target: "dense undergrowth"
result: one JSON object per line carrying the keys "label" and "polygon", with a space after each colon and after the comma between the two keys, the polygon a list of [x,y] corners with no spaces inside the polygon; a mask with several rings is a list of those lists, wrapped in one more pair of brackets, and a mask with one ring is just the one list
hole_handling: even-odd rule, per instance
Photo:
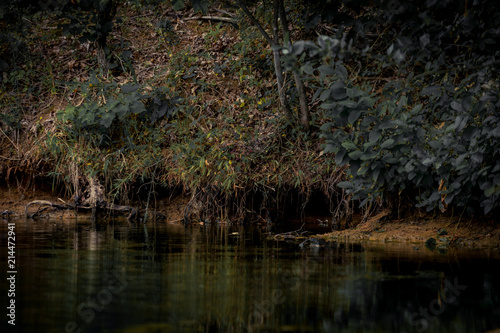
{"label": "dense undergrowth", "polygon": [[[256,209],[265,217],[266,212],[284,206],[291,197],[301,197],[295,213],[301,214],[311,194],[318,192],[335,201],[343,194],[335,185],[343,178],[343,168],[337,168],[332,156],[324,155],[318,137],[290,129],[278,110],[277,97],[273,88],[272,63],[269,50],[250,27],[242,27],[243,34],[227,23],[205,22],[176,19],[177,14],[166,6],[163,15],[142,8],[124,7],[120,9],[124,22],[113,31],[109,56],[115,64],[108,75],[102,75],[95,63],[92,46],[81,45],[75,37],[61,35],[56,18],[42,17],[32,27],[27,46],[30,51],[2,83],[3,122],[1,171],[8,182],[16,173],[51,181],[56,189],[63,188],[66,195],[77,197],[83,195],[90,178],[95,179],[105,188],[108,201],[119,203],[141,200],[146,206],[158,193],[180,188],[206,206],[206,213],[240,217]],[[344,216],[342,206],[336,205],[332,212],[339,217]],[[317,118],[318,128],[322,120]]]}
{"label": "dense undergrowth", "polygon": [[[190,10],[174,11],[168,3],[154,9],[131,4],[119,7],[120,24],[114,27],[108,38],[109,73],[103,73],[96,62],[96,47],[91,43],[81,43],[76,35],[63,35],[65,19],[58,16],[34,15],[27,27],[28,35],[1,44],[10,46],[8,70],[4,70],[1,85],[1,155],[0,172],[8,183],[21,176],[28,180],[49,181],[68,196],[81,197],[91,181],[102,184],[109,202],[124,203],[139,201],[148,208],[157,195],[182,190],[191,195],[190,207],[204,205],[204,216],[241,217],[256,211],[264,217],[276,208],[280,216],[292,207],[300,215],[313,198],[322,197],[334,219],[349,217],[359,207],[366,215],[388,205],[395,212],[413,210],[416,206],[458,214],[488,213],[498,208],[500,185],[498,99],[499,82],[494,70],[496,53],[488,54],[498,35],[485,35],[484,59],[478,58],[474,45],[462,44],[469,50],[464,54],[452,47],[445,52],[432,46],[454,42],[451,37],[465,38],[456,27],[463,22],[456,20],[442,39],[430,41],[434,35],[423,27],[404,26],[404,10],[388,18],[374,8],[357,13],[359,23],[344,27],[325,23],[312,30],[304,29],[309,24],[299,13],[305,9],[299,6],[288,13],[293,20],[292,40],[308,40],[285,45],[282,50],[286,74],[300,73],[304,79],[311,115],[311,130],[306,133],[283,116],[275,83],[272,50],[240,11],[217,10],[212,17],[224,12],[232,22],[200,21]],[[299,97],[295,89],[285,86],[292,110],[298,115]],[[265,22],[271,21],[269,12],[256,10],[254,14]],[[458,59],[464,63],[452,71],[445,69]],[[414,35],[403,38],[394,31],[408,31]],[[411,37],[422,45],[417,51]],[[315,36],[327,32],[331,37]]]}

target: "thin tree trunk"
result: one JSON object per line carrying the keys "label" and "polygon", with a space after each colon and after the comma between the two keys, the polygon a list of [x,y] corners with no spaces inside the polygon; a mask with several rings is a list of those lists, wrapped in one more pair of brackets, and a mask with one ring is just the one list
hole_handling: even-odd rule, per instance
{"label": "thin tree trunk", "polygon": [[310,116],[307,99],[305,92],[305,88],[299,73],[297,72],[299,71],[294,70],[293,72],[296,86],[299,96],[299,100],[301,113],[300,118],[300,122],[303,128],[306,132],[310,130]]}
{"label": "thin tree trunk", "polygon": [[[117,11],[118,2],[115,0],[105,0],[107,1],[100,2],[97,8],[98,12],[98,23],[101,28],[102,29],[111,22],[111,26]],[[97,57],[98,63],[106,76],[109,69],[109,66],[106,55],[107,39],[109,32],[108,30],[101,30],[100,35],[97,39]]]}
{"label": "thin tree trunk", "polygon": [[[298,93],[300,109],[300,123],[305,131],[309,131],[310,127],[310,116],[307,99],[303,82],[299,72],[297,70],[293,70],[293,74],[297,91]],[[281,20],[282,32],[285,40],[288,38],[291,44],[290,34],[288,28],[288,23],[284,7],[283,0],[274,0],[279,3],[279,15]]]}
{"label": "thin tree trunk", "polygon": [[279,7],[278,0],[275,0],[274,5],[273,39],[270,37],[262,26],[243,3],[241,0],[237,0],[237,4],[243,11],[251,21],[258,29],[266,40],[269,43],[273,50],[273,54],[275,71],[277,83],[280,102],[284,113],[288,120],[293,121],[293,114],[291,113],[289,105],[285,95],[283,72],[281,64],[281,58],[279,50],[276,48],[279,46],[278,31],[278,27]]}
{"label": "thin tree trunk", "polygon": [[97,58],[99,66],[102,70],[104,75],[107,75],[109,68],[108,60],[107,59],[105,50],[106,48],[106,38],[103,38],[103,42],[102,40],[98,40],[97,43]]}
{"label": "thin tree trunk", "polygon": [[278,23],[279,13],[279,0],[275,0],[274,5],[274,10],[273,33],[273,41],[274,47],[273,51],[274,63],[277,81],[280,101],[284,112],[287,118],[291,121],[293,121],[293,115],[290,109],[286,96],[286,92],[284,88],[284,83],[283,72],[281,64],[281,58],[279,49],[277,47],[279,44],[278,28],[279,22]]}

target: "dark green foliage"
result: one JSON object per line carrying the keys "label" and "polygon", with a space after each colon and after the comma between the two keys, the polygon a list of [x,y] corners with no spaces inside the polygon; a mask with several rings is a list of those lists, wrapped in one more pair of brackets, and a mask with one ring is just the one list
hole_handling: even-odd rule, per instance
{"label": "dark green foliage", "polygon": [[[500,10],[498,6],[486,1],[478,1],[466,8],[466,2],[441,1],[411,2],[383,1],[379,11],[372,7],[371,15],[340,27],[337,37],[319,37],[316,45],[309,42],[295,43],[295,49],[288,49],[288,56],[301,60],[301,69],[317,87],[314,97],[328,113],[333,121],[323,125],[322,130],[326,139],[325,151],[335,153],[336,162],[340,165],[349,164],[350,180],[338,183],[363,204],[378,198],[387,198],[389,193],[408,194],[416,198],[420,207],[446,209],[448,205],[467,208],[468,213],[478,212],[479,208],[486,214],[499,205],[500,186],[500,126],[498,111],[500,107],[499,90],[499,58],[498,45],[500,34],[497,24]],[[349,37],[353,29],[360,31],[386,31],[377,35],[376,43],[368,38],[362,42]],[[381,77],[388,82],[384,86],[374,87],[364,77]]]}
{"label": "dark green foliage", "polygon": [[112,31],[118,4],[116,0],[81,0],[73,2],[69,2],[61,8],[61,15],[69,20],[69,23],[62,25],[63,33],[81,36],[80,40],[82,43],[87,41],[103,43],[104,47],[107,36]]}
{"label": "dark green foliage", "polygon": [[4,111],[3,109],[1,113],[0,114],[0,124],[4,124],[8,126],[11,129],[20,129],[20,124],[21,114],[20,109],[12,105],[11,104],[9,109]]}
{"label": "dark green foliage", "polygon": [[[198,12],[202,12],[204,13],[208,11],[208,5],[211,3],[207,0],[192,0],[188,1],[192,4],[194,10]],[[172,0],[172,3],[174,10],[180,10],[184,8],[186,4],[186,0]]]}
{"label": "dark green foliage", "polygon": [[3,72],[8,72],[12,60],[21,57],[27,53],[27,50],[25,42],[27,32],[26,29],[27,21],[23,19],[23,16],[30,15],[37,10],[36,1],[4,0],[0,2],[0,83],[4,81]]}
{"label": "dark green foliage", "polygon": [[87,95],[92,92],[100,98],[89,98],[82,104],[78,106],[70,106],[57,113],[57,118],[64,122],[68,122],[72,125],[66,129],[73,140],[81,137],[94,142],[101,146],[113,143],[118,144],[128,142],[134,135],[130,132],[137,129],[137,125],[146,127],[155,125],[161,118],[168,118],[176,111],[177,97],[169,98],[169,94],[165,89],[159,88],[146,95],[140,92],[141,86],[137,84],[127,84],[119,86],[115,83],[102,83],[95,77],[90,80],[90,86],[80,87]]}

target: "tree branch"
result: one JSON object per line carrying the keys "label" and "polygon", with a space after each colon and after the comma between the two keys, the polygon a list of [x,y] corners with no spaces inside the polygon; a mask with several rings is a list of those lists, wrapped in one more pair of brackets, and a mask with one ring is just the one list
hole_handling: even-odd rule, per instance
{"label": "tree branch", "polygon": [[262,26],[249,10],[243,3],[241,0],[237,0],[238,5],[243,11],[251,21],[258,29],[269,44],[272,46],[276,45],[271,37],[270,37]]}
{"label": "tree branch", "polygon": [[225,17],[207,16],[203,16],[199,17],[193,17],[185,18],[183,19],[187,21],[190,20],[201,20],[218,21],[225,22],[237,25],[237,21],[234,19]]}

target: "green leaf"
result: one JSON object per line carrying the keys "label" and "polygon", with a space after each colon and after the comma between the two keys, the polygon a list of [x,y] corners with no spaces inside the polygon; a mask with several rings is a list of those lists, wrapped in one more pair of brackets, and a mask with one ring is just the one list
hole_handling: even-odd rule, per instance
{"label": "green leaf", "polygon": [[493,205],[492,203],[489,203],[485,205],[484,209],[484,213],[487,214],[492,210],[494,206]]}
{"label": "green leaf", "polygon": [[185,4],[184,0],[173,0],[172,2],[172,6],[175,11],[180,10],[184,8]]}
{"label": "green leaf", "polygon": [[339,64],[335,67],[335,72],[338,76],[344,80],[347,80],[348,78],[348,74],[347,70],[343,65]]}
{"label": "green leaf", "polygon": [[451,104],[451,108],[457,111],[462,112],[464,111],[461,103],[460,103],[456,101],[452,101]]}
{"label": "green leaf", "polygon": [[120,101],[112,97],[107,100],[106,107],[107,110],[112,111],[121,103]]}
{"label": "green leaf", "polygon": [[325,89],[327,90],[324,90],[321,94],[319,98],[322,101],[324,101],[330,97],[331,91],[330,89]]}
{"label": "green leaf", "polygon": [[369,142],[374,142],[378,141],[381,136],[382,132],[379,130],[372,130],[369,134]]}
{"label": "green leaf", "polygon": [[381,148],[383,149],[391,147],[394,143],[394,139],[390,138],[388,139],[381,144]]}
{"label": "green leaf", "polygon": [[292,47],[292,51],[291,53],[296,56],[300,55],[303,52],[306,45],[306,42],[304,41],[298,41],[294,43],[293,43]]}
{"label": "green leaf", "polygon": [[208,3],[204,0],[191,0],[191,2],[193,6],[194,11],[197,12],[206,13],[208,10]]}
{"label": "green leaf", "polygon": [[138,84],[124,84],[126,85],[122,85],[121,88],[124,93],[131,93],[137,91],[140,87],[140,85]]}
{"label": "green leaf", "polygon": [[131,112],[135,114],[139,114],[144,112],[147,110],[141,100],[134,100],[129,106]]}
{"label": "green leaf", "polygon": [[361,111],[354,111],[356,110],[349,112],[348,122],[352,124],[359,119],[360,115],[361,115]]}
{"label": "green leaf", "polygon": [[334,126],[334,123],[330,122],[328,122],[321,125],[320,129],[322,132],[326,132],[330,131],[333,126]]}
{"label": "green leaf", "polygon": [[336,82],[332,84],[330,88],[331,90],[331,95],[334,99],[341,100],[347,97],[346,88],[345,83],[342,81],[336,81]]}
{"label": "green leaf", "polygon": [[322,151],[325,153],[335,153],[338,149],[337,147],[331,144],[328,144],[324,147],[326,148]]}
{"label": "green leaf", "polygon": [[429,86],[422,89],[421,94],[423,96],[432,96],[439,93],[440,91],[440,90],[439,86]]}
{"label": "green leaf", "polygon": [[414,170],[415,168],[415,167],[411,161],[409,162],[405,165],[405,171],[409,173],[410,172]]}
{"label": "green leaf", "polygon": [[110,127],[115,117],[115,114],[110,112],[105,112],[100,119],[99,123],[105,127],[108,128]]}
{"label": "green leaf", "polygon": [[94,125],[95,123],[95,114],[91,111],[93,110],[86,110],[86,112],[82,115],[81,119],[81,123],[85,126]]}
{"label": "green leaf", "polygon": [[342,166],[343,162],[346,151],[345,149],[340,149],[335,156],[335,163],[340,166],[341,164]]}
{"label": "green leaf", "polygon": [[312,65],[309,63],[307,63],[302,66],[302,71],[307,74],[310,75],[312,75],[314,73],[314,69]]}
{"label": "green leaf", "polygon": [[395,125],[395,121],[393,120],[389,120],[382,122],[378,127],[378,129],[384,130],[385,129],[393,128]]}
{"label": "green leaf", "polygon": [[495,193],[500,191],[500,187],[494,185],[492,186],[487,189],[486,189],[484,193],[486,197],[490,197]]}
{"label": "green leaf", "polygon": [[352,159],[356,159],[356,160],[361,158],[364,154],[361,150],[356,150],[354,151],[349,153],[348,156]]}
{"label": "green leaf", "polygon": [[337,103],[327,102],[325,102],[321,104],[320,107],[326,110],[329,110],[334,109],[337,105]]}
{"label": "green leaf", "polygon": [[391,55],[394,49],[394,44],[391,44],[387,50],[387,55]]}
{"label": "green leaf", "polygon": [[351,182],[347,181],[342,181],[337,184],[338,187],[345,189],[351,189],[353,188],[353,184]]}
{"label": "green leaf", "polygon": [[348,150],[356,150],[357,148],[356,144],[355,144],[351,141],[343,141],[341,145]]}
{"label": "green leaf", "polygon": [[410,110],[411,115],[416,115],[422,110],[423,106],[422,104],[417,104],[419,105],[414,106],[411,111]]}
{"label": "green leaf", "polygon": [[129,108],[125,105],[120,103],[120,104],[116,106],[113,110],[113,112],[117,115],[120,120],[127,116],[130,112]]}
{"label": "green leaf", "polygon": [[359,168],[357,172],[358,175],[361,176],[365,175],[370,168],[369,165],[365,164]]}
{"label": "green leaf", "polygon": [[326,65],[322,65],[318,67],[318,70],[321,74],[326,75],[331,75],[335,74],[335,70],[330,66]]}

